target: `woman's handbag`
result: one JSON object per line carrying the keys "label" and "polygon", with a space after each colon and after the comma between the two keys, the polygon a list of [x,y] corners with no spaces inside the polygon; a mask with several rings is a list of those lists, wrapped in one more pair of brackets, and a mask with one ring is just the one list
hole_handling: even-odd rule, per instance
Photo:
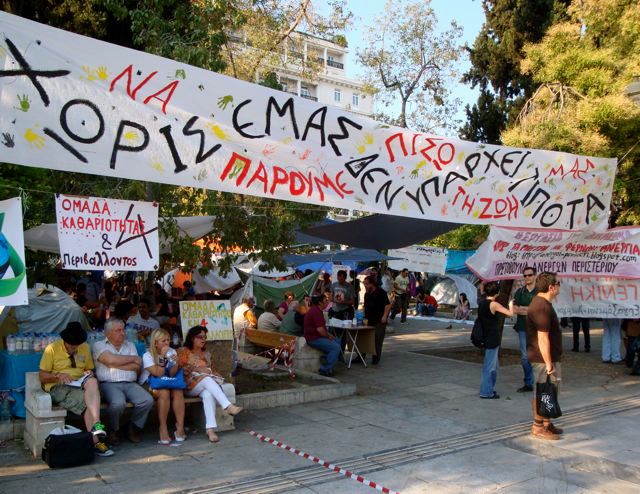
{"label": "woman's handbag", "polygon": [[150,376],[148,379],[149,387],[152,389],[177,389],[181,390],[186,388],[186,383],[184,377],[183,370],[179,369],[175,376]]}
{"label": "woman's handbag", "polygon": [[550,419],[561,417],[562,413],[557,397],[557,385],[551,382],[550,376],[548,374],[546,382],[536,384],[536,408],[539,416]]}

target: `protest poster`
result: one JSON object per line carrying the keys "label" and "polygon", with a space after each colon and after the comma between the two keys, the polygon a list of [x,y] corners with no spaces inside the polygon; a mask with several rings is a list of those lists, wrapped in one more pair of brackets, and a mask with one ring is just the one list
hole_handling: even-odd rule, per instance
{"label": "protest poster", "polygon": [[392,260],[388,262],[389,268],[399,271],[406,268],[410,271],[431,273],[436,274],[444,274],[446,270],[447,256],[447,250],[442,248],[417,245],[406,247],[399,249],[391,249],[387,252],[389,256],[403,258],[400,260]]}
{"label": "protest poster", "polygon": [[618,161],[559,152],[515,148],[470,142],[394,127],[303,98],[149,54],[87,38],[0,11],[0,29],[4,35],[0,51],[0,123],[3,129],[3,161],[15,164],[208,189],[355,210],[467,224],[496,224],[533,228],[577,230],[605,226]]}
{"label": "protest poster", "polygon": [[630,279],[606,277],[563,277],[559,294],[553,303],[555,310],[559,317],[612,318],[640,318],[640,279]]}
{"label": "protest poster", "polygon": [[0,201],[0,306],[16,306],[28,304],[28,299],[25,260],[21,198],[18,197]]}
{"label": "protest poster", "polygon": [[203,326],[207,328],[207,340],[212,341],[233,340],[233,330],[230,300],[194,300],[192,301],[179,301],[182,332],[185,336],[190,328],[196,326]]}
{"label": "protest poster", "polygon": [[86,270],[153,271],[159,267],[158,204],[153,203],[56,194],[56,205],[57,227],[63,269]]}
{"label": "protest poster", "polygon": [[337,273],[342,270],[346,271],[347,277],[347,283],[350,279],[350,273],[351,269],[348,265],[336,264],[332,264],[332,272],[331,279],[332,283],[337,282],[338,280]]}
{"label": "protest poster", "polygon": [[621,227],[600,232],[573,232],[530,230],[510,228],[492,227],[488,238],[466,262],[467,267],[483,280],[496,280],[520,278],[526,266],[534,267],[539,272],[546,271],[555,272],[562,276],[586,276],[640,279],[640,227]]}

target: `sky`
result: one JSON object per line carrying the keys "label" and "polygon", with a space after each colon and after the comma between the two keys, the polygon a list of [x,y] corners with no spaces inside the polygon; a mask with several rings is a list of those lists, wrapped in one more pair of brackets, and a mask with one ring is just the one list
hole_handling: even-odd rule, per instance
{"label": "sky", "polygon": [[[481,0],[432,0],[431,5],[438,20],[438,26],[444,30],[449,26],[451,21],[455,20],[463,29],[461,43],[472,45],[484,21],[484,14]],[[362,67],[358,66],[356,55],[357,50],[362,48],[362,27],[373,25],[373,19],[384,11],[385,0],[348,0],[348,6],[355,16],[352,26],[345,32],[349,46],[349,50],[346,70],[347,76],[357,78],[362,72]],[[463,103],[459,109],[457,118],[463,121],[465,120],[464,108],[465,104],[472,104],[476,102],[479,93],[460,82],[454,89],[454,96],[460,99]],[[459,67],[461,74],[469,68],[470,64],[466,54]]]}

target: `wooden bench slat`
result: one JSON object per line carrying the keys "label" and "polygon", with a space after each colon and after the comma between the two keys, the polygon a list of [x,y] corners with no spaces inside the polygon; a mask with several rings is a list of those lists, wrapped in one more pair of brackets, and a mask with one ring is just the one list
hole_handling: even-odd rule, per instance
{"label": "wooden bench slat", "polygon": [[277,348],[288,342],[295,341],[296,336],[272,331],[246,329],[246,336],[249,341],[255,345],[266,348]]}

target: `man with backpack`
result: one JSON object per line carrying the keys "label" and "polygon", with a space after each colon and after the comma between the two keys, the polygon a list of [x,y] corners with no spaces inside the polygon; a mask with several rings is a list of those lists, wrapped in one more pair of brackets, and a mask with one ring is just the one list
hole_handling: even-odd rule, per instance
{"label": "man with backpack", "polygon": [[516,390],[520,393],[533,391],[533,372],[532,367],[527,358],[527,345],[526,336],[528,307],[537,293],[535,286],[536,280],[536,268],[527,266],[523,269],[523,274],[525,285],[516,290],[513,301],[513,310],[517,315],[517,319],[514,328],[518,333],[521,356],[521,361],[524,374],[524,385]]}

